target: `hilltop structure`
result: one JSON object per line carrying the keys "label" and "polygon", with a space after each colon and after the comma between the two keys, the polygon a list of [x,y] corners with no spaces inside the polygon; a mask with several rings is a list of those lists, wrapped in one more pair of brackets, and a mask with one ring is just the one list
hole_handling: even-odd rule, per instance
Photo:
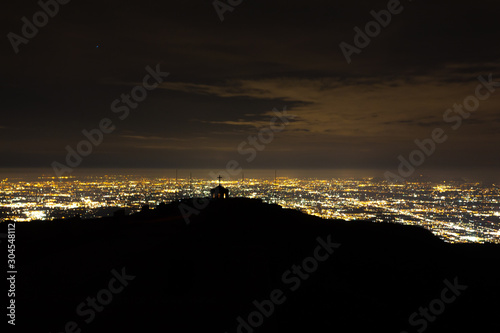
{"label": "hilltop structure", "polygon": [[[422,227],[364,221],[325,220],[254,199],[233,197],[223,200],[212,199],[209,205],[201,211],[192,199],[193,209],[184,208],[191,214],[188,225],[177,201],[135,214],[90,220],[67,220],[20,223],[15,227],[24,245],[18,248],[19,257],[28,258],[16,281],[22,289],[15,297],[25,315],[16,324],[20,332],[52,332],[66,322],[77,304],[83,304],[79,309],[91,315],[94,308],[88,300],[82,303],[82,295],[100,295],[108,280],[114,299],[98,298],[93,304],[104,309],[89,326],[92,332],[154,331],[161,326],[165,331],[250,333],[258,331],[249,323],[261,323],[258,332],[326,332],[346,333],[371,331],[390,332],[415,332],[426,324],[425,333],[499,332],[498,307],[490,301],[500,299],[498,262],[500,246],[491,244],[448,244]],[[44,274],[37,274],[43,268]]]}
{"label": "hilltop structure", "polygon": [[222,177],[219,174],[218,180],[219,178],[219,185],[211,190],[211,198],[214,199],[227,199],[229,196],[229,190],[223,187],[220,183]]}

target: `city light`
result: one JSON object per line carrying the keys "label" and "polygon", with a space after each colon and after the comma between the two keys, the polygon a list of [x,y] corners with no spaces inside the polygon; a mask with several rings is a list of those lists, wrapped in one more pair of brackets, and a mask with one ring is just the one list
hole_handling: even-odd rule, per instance
{"label": "city light", "polygon": [[[500,243],[500,190],[498,185],[485,185],[474,182],[408,182],[404,184],[393,184],[383,181],[376,181],[371,178],[357,179],[305,179],[281,177],[276,179],[251,179],[227,181],[221,183],[230,190],[230,197],[259,198],[268,203],[278,204],[284,208],[299,210],[305,213],[327,219],[340,219],[349,221],[364,220],[422,226],[447,242],[453,243],[466,242],[482,243],[487,242]],[[124,209],[129,213],[139,212],[144,204],[153,207],[159,204],[192,197],[209,197],[210,189],[216,185],[214,180],[191,179],[152,178],[110,175],[101,177],[63,178],[41,178],[37,181],[17,181],[5,179],[0,183],[0,220],[23,222],[34,220],[48,220],[73,217],[90,218],[109,216],[119,209]]]}

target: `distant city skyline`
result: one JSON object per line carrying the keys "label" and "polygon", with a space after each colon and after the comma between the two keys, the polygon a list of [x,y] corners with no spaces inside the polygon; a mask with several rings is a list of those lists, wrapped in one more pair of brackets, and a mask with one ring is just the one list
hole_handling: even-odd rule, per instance
{"label": "distant city skyline", "polygon": [[[278,177],[298,178],[305,179],[309,178],[313,179],[350,178],[373,178],[384,179],[384,173],[387,169],[341,169],[337,170],[325,169],[291,169],[244,169],[236,175],[228,177],[224,177],[222,181],[241,179],[243,175],[246,178],[254,178],[269,179],[274,178],[275,170]],[[137,177],[162,177],[175,179],[176,171],[179,179],[189,179],[190,176],[194,178],[217,181],[216,176],[226,171],[222,168],[216,169],[178,168],[180,169],[161,168],[78,168],[72,174],[68,174],[66,177],[73,178],[92,176],[117,175],[131,175]],[[459,180],[461,179],[479,181],[500,184],[500,174],[496,169],[486,168],[472,168],[464,171],[463,169],[435,170],[423,169],[407,180],[409,181],[422,178],[434,181]],[[7,178],[37,179],[42,178],[58,178],[51,168],[0,168],[0,180]]]}
{"label": "distant city skyline", "polygon": [[[368,220],[376,222],[390,222],[423,226],[448,242],[500,242],[500,184],[483,184],[471,181],[411,182],[407,184],[391,184],[384,180],[347,178],[315,179],[290,178],[282,176],[276,179],[252,177],[241,179],[220,181],[227,190],[225,198],[240,197],[255,198],[287,208],[300,210],[305,213],[329,219],[356,220]],[[140,212],[145,204],[152,208],[175,201],[210,197],[213,188],[218,185],[219,179],[149,177],[128,175],[106,175],[63,179],[54,177],[31,180],[15,179],[11,181],[3,179],[0,183],[0,220],[12,219],[21,222],[28,222],[34,219],[50,220],[60,218],[69,218],[77,215],[83,218],[110,216],[119,209],[125,209],[129,213]],[[178,211],[188,223],[189,211]]]}

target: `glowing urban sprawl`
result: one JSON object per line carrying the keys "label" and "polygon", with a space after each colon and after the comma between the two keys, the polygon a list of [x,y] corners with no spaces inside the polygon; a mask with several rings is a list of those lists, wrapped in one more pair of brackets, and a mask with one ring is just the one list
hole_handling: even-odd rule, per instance
{"label": "glowing urban sprawl", "polygon": [[[287,208],[300,210],[305,213],[329,219],[358,220],[370,220],[376,222],[388,222],[423,226],[447,242],[487,242],[500,243],[500,189],[496,183],[487,185],[473,182],[408,182],[404,184],[392,184],[385,181],[376,181],[372,178],[356,179],[302,179],[281,177],[277,179],[249,179],[234,181],[223,181],[223,185],[229,189],[231,197],[261,198],[264,202],[275,203]],[[207,197],[217,181],[201,179],[150,178],[133,176],[110,176],[101,177],[61,178],[47,177],[32,181],[16,179],[3,179],[0,183],[0,221],[13,220],[19,222],[35,220],[48,220],[78,216],[82,218],[92,218],[112,215],[117,209],[125,209],[127,213],[138,212],[144,204],[153,207],[161,203],[192,197]]]}

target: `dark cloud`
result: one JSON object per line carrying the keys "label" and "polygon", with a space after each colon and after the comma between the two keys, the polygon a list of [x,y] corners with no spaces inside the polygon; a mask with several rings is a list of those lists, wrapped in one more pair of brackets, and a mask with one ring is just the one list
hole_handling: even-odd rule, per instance
{"label": "dark cloud", "polygon": [[[404,154],[414,149],[414,139],[428,136],[433,127],[450,127],[442,121],[444,111],[475,92],[477,76],[491,74],[500,81],[500,48],[497,44],[499,3],[495,1],[427,2],[402,0],[403,12],[392,17],[392,22],[347,64],[339,47],[340,42],[353,43],[355,25],[362,28],[372,17],[369,11],[386,9],[387,1],[267,1],[259,0],[245,1],[221,22],[210,1],[112,1],[69,2],[16,55],[5,36],[0,58],[2,65],[1,93],[0,152],[6,166],[50,166],[51,161],[64,159],[66,145],[74,146],[83,139],[81,130],[96,128],[103,117],[112,119],[116,127],[85,161],[84,166],[101,167],[183,167],[216,168],[224,166],[229,159],[238,157],[237,147],[244,140],[269,124],[275,108],[282,111],[284,107],[297,116],[265,149],[251,167],[330,168],[350,167],[369,168],[395,166],[397,154]],[[494,93],[450,140],[463,143],[463,150],[456,150],[452,144],[441,146],[440,155],[428,161],[430,166],[443,167],[448,163],[475,164],[498,167],[498,159],[489,158],[498,147],[497,132],[500,97]],[[148,97],[121,122],[111,110],[112,102],[141,82],[146,72],[145,67],[157,65],[171,74],[160,87],[148,93]],[[11,32],[20,33],[23,16],[31,17],[40,8],[36,2],[8,0],[4,5],[4,19],[0,25],[4,36]]]}

